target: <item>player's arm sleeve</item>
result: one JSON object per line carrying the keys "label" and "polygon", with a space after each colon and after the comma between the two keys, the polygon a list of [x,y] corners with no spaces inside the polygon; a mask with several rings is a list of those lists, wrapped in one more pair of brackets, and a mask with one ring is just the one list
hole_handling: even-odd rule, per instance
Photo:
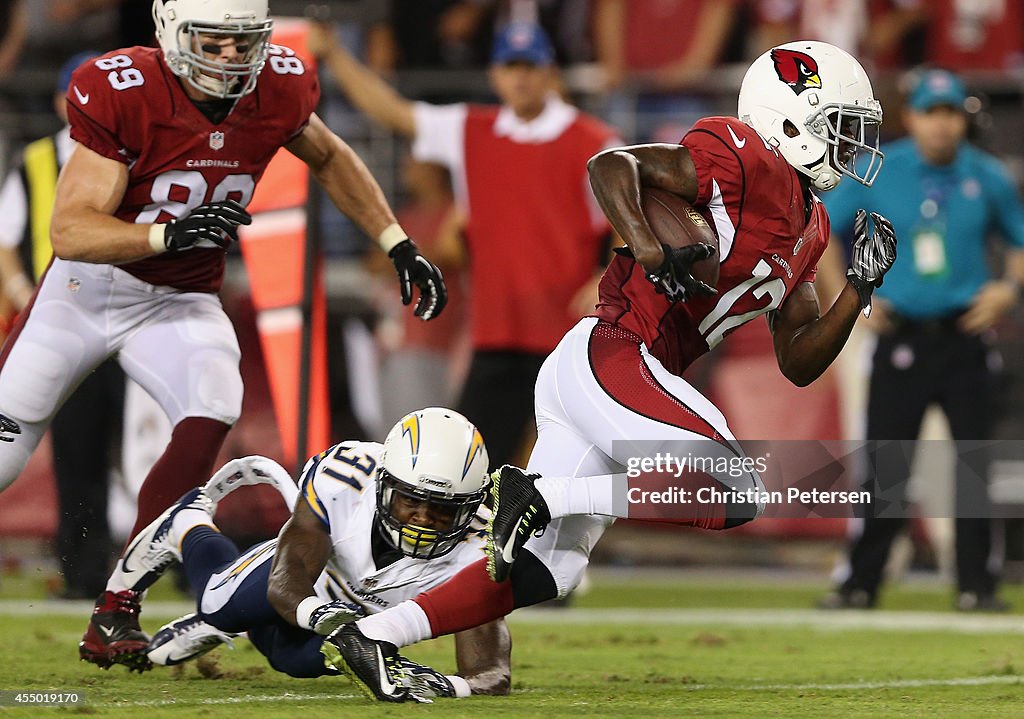
{"label": "player's arm sleeve", "polygon": [[473,694],[488,695],[508,695],[511,685],[511,671],[510,667],[511,639],[506,621],[502,618],[474,628],[454,634],[458,669],[458,674],[466,680]]}
{"label": "player's arm sleeve", "polygon": [[412,156],[418,161],[439,163],[450,168],[461,166],[464,152],[465,127],[468,110],[467,104],[435,105],[416,101],[413,106],[413,112],[416,131],[411,150]]}
{"label": "player's arm sleeve", "polygon": [[730,196],[743,198],[747,190],[748,175],[751,168],[745,167],[734,144],[728,139],[727,130],[724,122],[712,118],[700,121],[688,132],[681,143],[688,149],[696,171],[698,189],[694,204],[707,206],[717,197],[726,194]]}
{"label": "player's arm sleeve", "polygon": [[130,90],[118,91],[113,88],[103,71],[97,69],[93,63],[86,63],[73,74],[67,97],[67,109],[71,138],[103,157],[127,164],[134,162],[137,153],[128,148],[122,138],[120,118],[123,114],[119,109],[120,104],[131,99]]}
{"label": "player's arm sleeve", "polygon": [[303,66],[305,71],[300,75],[289,75],[285,77],[298,82],[298,100],[295,104],[296,113],[295,128],[284,144],[286,145],[300,135],[306,128],[319,103],[321,90],[316,70]]}
{"label": "player's arm sleeve", "polygon": [[323,491],[321,485],[323,481],[318,470],[320,464],[332,449],[331,449],[314,456],[309,459],[302,472],[300,484],[300,497],[297,503],[305,505],[322,524],[329,533],[330,531],[330,522],[325,502],[321,495]]}

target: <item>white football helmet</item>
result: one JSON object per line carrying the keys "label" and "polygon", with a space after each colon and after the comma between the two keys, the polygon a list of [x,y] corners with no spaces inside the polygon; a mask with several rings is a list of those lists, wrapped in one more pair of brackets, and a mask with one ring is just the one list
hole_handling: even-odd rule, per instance
{"label": "white football helmet", "polygon": [[[157,38],[166,62],[173,73],[203,92],[219,98],[239,98],[254,90],[259,73],[265,65],[273,22],[269,17],[268,0],[154,0],[152,9]],[[234,39],[244,58],[241,62],[225,64],[206,58],[201,47],[203,43],[201,36],[229,37]]]}
{"label": "white football helmet", "polygon": [[[377,513],[380,528],[391,544],[408,556],[428,559],[440,556],[452,550],[464,536],[485,495],[490,483],[488,472],[489,459],[481,434],[465,417],[453,410],[433,407],[410,413],[394,426],[385,439],[378,472]],[[412,503],[428,503],[427,510],[449,521],[446,528],[428,528],[401,521],[395,516],[396,501]]]}
{"label": "white football helmet", "polygon": [[[752,63],[741,84],[738,101],[738,117],[754,129],[798,171],[809,177],[813,186],[820,190],[831,190],[845,174],[870,187],[877,175],[884,157],[878,148],[878,128],[882,120],[881,104],[874,98],[869,79],[859,62],[845,51],[827,43],[815,41],[797,41],[776,47],[763,54]],[[868,161],[858,168],[856,162],[859,152],[868,153]]]}

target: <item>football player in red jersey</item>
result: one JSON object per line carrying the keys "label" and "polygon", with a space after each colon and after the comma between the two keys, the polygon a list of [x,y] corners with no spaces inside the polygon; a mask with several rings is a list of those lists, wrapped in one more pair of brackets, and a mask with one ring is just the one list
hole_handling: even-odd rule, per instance
{"label": "football player in red jersey", "polygon": [[[242,394],[237,338],[216,294],[222,282],[226,249],[251,218],[244,209],[269,161],[282,146],[304,161],[340,210],[388,250],[398,272],[405,304],[411,303],[414,284],[420,289],[416,315],[428,320],[442,311],[446,300],[443,279],[400,228],[378,185],[358,156],[313,113],[319,93],[316,75],[290,49],[268,43],[272,29],[267,0],[156,0],[152,7],[160,49],[136,47],[113,51],[82,66],[73,76],[68,94],[71,135],[79,144],[65,166],[58,185],[51,230],[55,259],[0,354],[0,488],[17,478],[59,406],[84,376],[109,356],[117,355],[124,369],[158,401],[174,425],[173,437],[141,488],[135,535],[181,494],[205,481],[227,432],[240,414]],[[133,559],[124,556],[100,599],[80,648],[82,658],[100,664],[145,662],[146,636],[138,629],[138,598],[123,585],[121,573]]]}
{"label": "football player in red jersey", "polygon": [[[679,507],[660,516],[663,521],[721,530],[753,520],[764,510],[763,485],[744,457],[721,412],[681,377],[688,365],[740,325],[760,315],[768,316],[781,372],[798,386],[810,383],[836,359],[861,311],[869,312],[871,294],[895,259],[895,235],[886,219],[860,212],[847,285],[828,312],[821,314],[813,285],[815,268],[829,237],[828,216],[813,190],[830,190],[845,176],[870,185],[881,162],[876,133],[883,115],[864,71],[854,57],[820,41],[778,46],[753,62],[739,93],[739,118],[713,117],[702,120],[677,145],[651,144],[608,150],[590,159],[591,183],[611,223],[627,244],[604,273],[597,312],[571,329],[544,364],[535,389],[539,437],[526,473],[509,465],[494,474],[494,514],[488,560],[466,568],[446,584],[341,630],[348,638],[344,658],[353,670],[372,675],[365,656],[488,621],[518,607],[565,595],[575,587],[602,532],[617,517],[637,517],[637,506],[628,502],[630,460],[659,451],[717,456],[731,470],[682,475],[683,489],[717,488],[725,498],[702,507]],[[713,289],[692,277],[692,264],[717,253],[711,245],[696,244],[674,249],[657,241],[641,210],[641,187],[668,189],[690,202],[717,231],[719,280]],[[653,519],[648,504],[640,516]],[[867,162],[854,164],[859,152]]]}

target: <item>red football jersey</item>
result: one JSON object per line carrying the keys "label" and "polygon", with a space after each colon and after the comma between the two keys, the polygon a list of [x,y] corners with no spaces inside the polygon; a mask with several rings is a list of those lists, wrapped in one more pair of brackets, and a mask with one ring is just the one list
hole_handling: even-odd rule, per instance
{"label": "red football jersey", "polygon": [[[96,153],[127,164],[130,176],[124,197],[114,215],[125,222],[158,223],[185,216],[201,204],[233,198],[246,206],[264,170],[276,152],[304,129],[320,97],[317,76],[288,48],[274,45],[254,91],[241,98],[223,121],[213,125],[187,96],[178,78],[171,73],[157,49],[138,47],[116,50],[81,66],[73,75],[67,96],[72,137]],[[221,285],[226,252],[210,242],[185,252],[159,255],[119,266],[147,283],[189,291],[216,292]]]}
{"label": "red football jersey", "polygon": [[806,222],[802,190],[796,171],[752,129],[735,118],[714,117],[700,120],[681,142],[691,153],[698,177],[698,191],[695,206],[714,228],[719,239],[720,273],[716,296],[695,298],[684,303],[670,303],[645,277],[644,269],[632,259],[616,256],[601,280],[597,317],[635,332],[669,371],[680,375],[686,367],[735,328],[780,306],[792,290],[801,282],[813,282],[817,263],[829,240],[829,220],[823,204],[812,194],[813,208]]}

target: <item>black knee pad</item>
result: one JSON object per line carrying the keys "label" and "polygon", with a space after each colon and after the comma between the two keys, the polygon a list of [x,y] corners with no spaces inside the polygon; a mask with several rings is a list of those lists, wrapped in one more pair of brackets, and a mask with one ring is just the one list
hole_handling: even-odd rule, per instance
{"label": "black knee pad", "polygon": [[515,608],[520,608],[540,603],[557,597],[557,588],[552,574],[542,562],[527,550],[523,548],[514,562],[510,575]]}

